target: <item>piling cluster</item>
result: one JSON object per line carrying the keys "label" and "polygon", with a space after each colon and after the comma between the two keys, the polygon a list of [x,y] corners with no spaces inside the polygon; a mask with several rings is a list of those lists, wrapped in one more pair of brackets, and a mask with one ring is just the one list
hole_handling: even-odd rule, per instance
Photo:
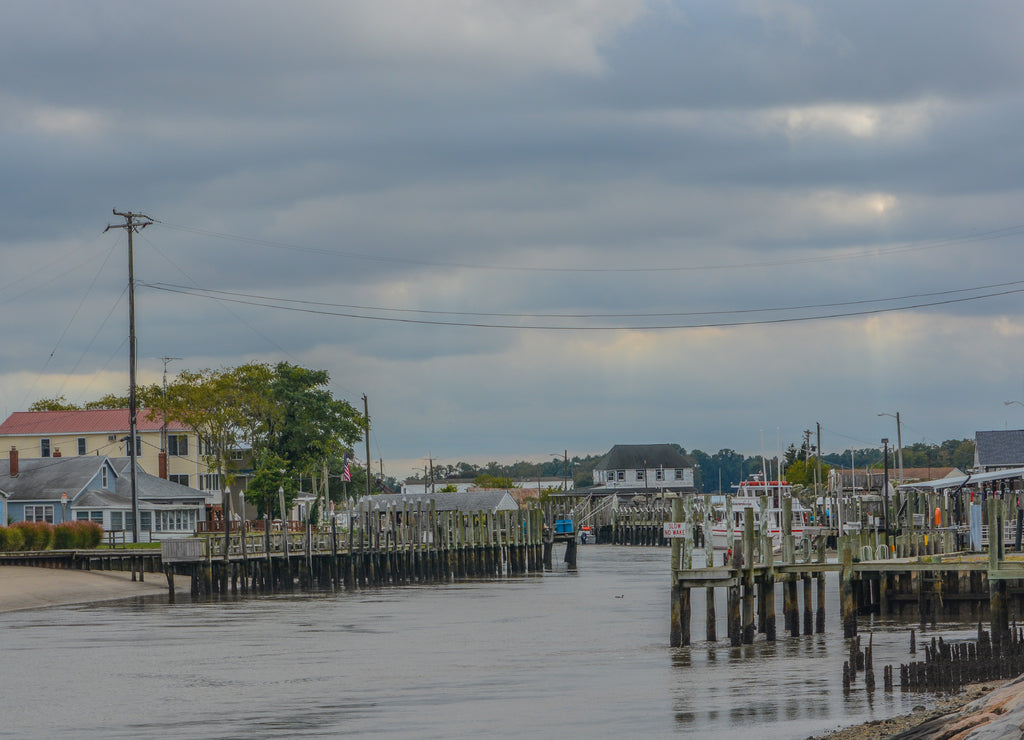
{"label": "piling cluster", "polygon": [[940,637],[933,637],[929,645],[924,646],[924,660],[899,665],[901,691],[956,692],[968,684],[1016,677],[1024,672],[1024,632],[1014,627],[1006,631],[995,641],[979,622],[977,639],[973,641],[949,642]]}

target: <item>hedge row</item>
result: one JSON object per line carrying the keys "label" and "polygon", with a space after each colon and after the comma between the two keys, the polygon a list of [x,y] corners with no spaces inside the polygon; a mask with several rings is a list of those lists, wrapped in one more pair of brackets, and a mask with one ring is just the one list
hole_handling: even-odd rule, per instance
{"label": "hedge row", "polygon": [[45,522],[18,522],[6,527],[0,527],[0,551],[31,551],[53,549],[89,549],[97,547],[103,539],[103,529],[99,524],[85,520],[65,522],[55,526]]}

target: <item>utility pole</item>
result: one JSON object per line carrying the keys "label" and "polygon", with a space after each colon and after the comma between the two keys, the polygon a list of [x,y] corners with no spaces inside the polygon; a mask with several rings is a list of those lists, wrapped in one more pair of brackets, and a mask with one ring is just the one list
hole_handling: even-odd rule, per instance
{"label": "utility pole", "polygon": [[113,228],[122,228],[126,230],[128,239],[128,290],[129,312],[129,402],[130,424],[129,448],[130,454],[130,481],[132,505],[132,526],[133,542],[139,542],[139,516],[136,475],[137,455],[137,410],[136,387],[136,361],[137,353],[135,327],[134,292],[133,235],[155,221],[142,213],[120,212],[113,208],[113,214],[125,219],[125,223],[107,226],[103,233]]}
{"label": "utility pole", "polygon": [[366,459],[367,478],[366,483],[366,495],[371,496],[371,485],[370,480],[372,476],[372,462],[370,454],[370,418],[368,408],[368,398],[364,393],[362,399],[364,402],[364,413],[366,421],[366,433],[365,437]]}

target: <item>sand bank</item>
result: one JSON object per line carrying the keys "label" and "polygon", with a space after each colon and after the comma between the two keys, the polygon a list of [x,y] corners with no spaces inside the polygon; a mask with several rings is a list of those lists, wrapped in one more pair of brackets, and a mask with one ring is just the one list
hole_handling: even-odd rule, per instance
{"label": "sand bank", "polygon": [[[19,566],[1,566],[0,571],[0,612],[129,598],[139,596],[167,594],[166,578],[160,573],[147,573],[145,582],[132,581],[130,572],[68,570]],[[181,590],[182,580],[188,589],[188,578],[177,577],[176,582],[177,590]]]}

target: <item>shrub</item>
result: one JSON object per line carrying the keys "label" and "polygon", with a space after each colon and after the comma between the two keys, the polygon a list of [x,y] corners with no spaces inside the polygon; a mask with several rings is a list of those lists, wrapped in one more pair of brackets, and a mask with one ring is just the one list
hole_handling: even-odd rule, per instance
{"label": "shrub", "polygon": [[45,522],[17,522],[12,526],[20,531],[24,539],[23,550],[44,550],[52,548],[54,535],[54,526]]}
{"label": "shrub", "polygon": [[82,520],[61,523],[54,527],[54,533],[53,548],[58,549],[91,549],[97,547],[102,540],[103,530],[99,524],[91,521]]}
{"label": "shrub", "polygon": [[96,522],[88,521],[79,523],[83,525],[82,530],[82,538],[80,547],[92,549],[98,547],[102,541],[104,533],[102,526]]}
{"label": "shrub", "polygon": [[24,537],[20,529],[12,526],[7,527],[0,527],[0,551],[10,552],[24,549]]}

